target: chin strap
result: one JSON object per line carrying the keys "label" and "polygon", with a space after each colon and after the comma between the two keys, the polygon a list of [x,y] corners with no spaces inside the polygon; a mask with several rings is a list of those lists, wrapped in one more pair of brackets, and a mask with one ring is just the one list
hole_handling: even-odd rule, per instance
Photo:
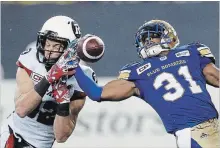
{"label": "chin strap", "polygon": [[157,44],[159,45],[155,45],[147,49],[143,48],[140,52],[140,54],[143,59],[159,55],[162,51],[167,51],[171,49],[167,48],[163,48],[161,45]]}
{"label": "chin strap", "polygon": [[47,64],[45,64],[45,68],[47,71],[48,72],[51,68],[53,65]]}

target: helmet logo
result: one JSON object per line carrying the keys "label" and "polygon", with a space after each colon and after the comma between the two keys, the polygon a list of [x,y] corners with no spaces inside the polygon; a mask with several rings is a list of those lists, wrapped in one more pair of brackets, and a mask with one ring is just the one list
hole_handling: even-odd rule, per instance
{"label": "helmet logo", "polygon": [[80,38],[81,37],[81,33],[79,25],[77,23],[71,22],[71,25],[74,33],[76,37],[76,38]]}

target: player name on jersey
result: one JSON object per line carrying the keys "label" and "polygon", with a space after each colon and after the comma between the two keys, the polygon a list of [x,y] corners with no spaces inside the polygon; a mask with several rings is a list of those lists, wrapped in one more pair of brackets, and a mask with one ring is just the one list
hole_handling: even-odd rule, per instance
{"label": "player name on jersey", "polygon": [[146,76],[150,76],[159,72],[164,69],[176,66],[184,64],[186,64],[186,60],[177,60],[177,61],[164,65],[163,65],[159,68],[154,69],[146,74],[148,75]]}

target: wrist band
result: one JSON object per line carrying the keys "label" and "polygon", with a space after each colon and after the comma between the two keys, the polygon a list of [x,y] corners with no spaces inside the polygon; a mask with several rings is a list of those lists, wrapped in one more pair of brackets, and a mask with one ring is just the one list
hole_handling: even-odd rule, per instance
{"label": "wrist band", "polygon": [[38,83],[34,86],[35,91],[42,97],[44,96],[50,85],[50,84],[44,76],[43,79]]}
{"label": "wrist band", "polygon": [[56,114],[60,116],[65,116],[63,117],[68,116],[69,116],[69,103],[65,103],[63,104],[58,104],[57,107],[57,113]]}

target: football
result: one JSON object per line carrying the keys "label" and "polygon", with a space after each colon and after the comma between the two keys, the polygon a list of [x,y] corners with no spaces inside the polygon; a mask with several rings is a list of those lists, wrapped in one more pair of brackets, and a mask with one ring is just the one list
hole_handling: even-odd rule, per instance
{"label": "football", "polygon": [[98,61],[103,57],[105,50],[105,46],[103,40],[99,37],[95,35],[87,34],[79,40],[76,48],[77,56],[78,54],[79,58],[86,62],[93,63]]}

